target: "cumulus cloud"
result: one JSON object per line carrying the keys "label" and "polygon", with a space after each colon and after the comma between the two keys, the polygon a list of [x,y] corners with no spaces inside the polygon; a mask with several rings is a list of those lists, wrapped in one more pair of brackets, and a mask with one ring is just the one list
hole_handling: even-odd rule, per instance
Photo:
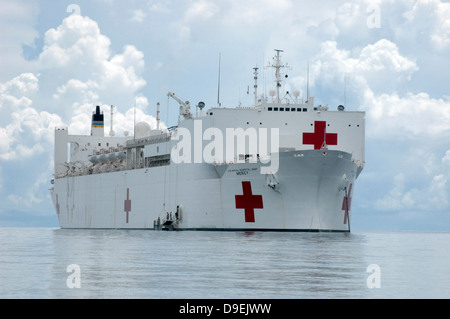
{"label": "cumulus cloud", "polygon": [[143,53],[131,45],[125,45],[123,53],[111,55],[111,40],[101,33],[97,23],[89,18],[78,15],[71,15],[63,20],[62,24],[56,28],[52,28],[45,33],[45,45],[39,59],[41,68],[47,72],[54,69],[65,71],[57,73],[61,81],[67,81],[57,87],[54,97],[58,102],[75,103],[74,99],[83,102],[105,99],[114,100],[119,103],[132,99],[135,92],[147,84],[140,74],[145,66]]}
{"label": "cumulus cloud", "polygon": [[39,56],[39,61],[42,68],[59,68],[64,67],[66,72],[74,72],[80,67],[90,68],[94,66],[94,72],[97,71],[95,67],[101,66],[102,62],[108,59],[110,55],[110,42],[109,38],[101,34],[97,23],[89,18],[74,14],[63,20],[62,24],[56,28],[49,29],[45,34],[43,51]]}
{"label": "cumulus cloud", "polygon": [[441,159],[443,160],[441,160],[443,164],[448,165],[446,166],[450,167],[450,150],[447,150],[445,156]]}
{"label": "cumulus cloud", "polygon": [[45,187],[48,183],[48,174],[47,169],[39,174],[35,180],[19,193],[12,193],[8,195],[8,200],[15,205],[19,205],[24,208],[32,208],[33,206],[41,204],[44,200],[48,200],[48,196],[40,196],[41,192],[41,189]]}
{"label": "cumulus cloud", "polygon": [[449,204],[448,197],[449,190],[447,182],[448,178],[442,174],[433,176],[429,184],[422,187],[417,187],[407,188],[406,183],[406,178],[403,173],[399,173],[394,177],[393,186],[389,192],[382,198],[376,201],[376,208],[382,210],[404,210],[408,211],[415,210],[431,211],[438,210],[447,209]]}
{"label": "cumulus cloud", "polygon": [[359,61],[357,68],[363,71],[378,71],[386,69],[389,69],[395,72],[401,73],[405,72],[408,78],[409,79],[412,72],[416,71],[418,69],[415,62],[401,55],[396,44],[386,39],[382,39],[373,44],[369,44],[361,50]]}
{"label": "cumulus cloud", "polygon": [[38,79],[35,74],[31,73],[24,73],[18,76],[17,76],[3,84],[0,82],[0,92],[9,94],[14,95],[28,96],[33,93],[37,92],[38,88],[39,88]]}
{"label": "cumulus cloud", "polygon": [[450,49],[450,3],[437,0],[419,0],[414,3],[411,9],[405,12],[403,16],[406,20],[406,26],[416,32],[413,32],[418,42],[425,46],[430,46],[436,50],[446,52]]}
{"label": "cumulus cloud", "polygon": [[386,138],[388,139],[393,137],[405,139],[414,139],[418,136],[424,134],[428,136],[437,138],[443,133],[450,131],[450,100],[445,98],[435,99],[424,93],[413,94],[409,93],[402,97],[397,94],[381,94],[376,96],[371,92],[367,92],[365,99],[365,107],[370,121],[369,133],[371,137]]}
{"label": "cumulus cloud", "polygon": [[4,128],[0,128],[0,135],[3,135],[2,142],[0,145],[0,159],[11,161],[12,160],[30,158],[41,154],[53,144],[53,140],[54,128],[63,124],[59,116],[55,114],[51,114],[45,111],[38,111],[30,106],[26,108],[12,112],[10,116],[10,123]]}
{"label": "cumulus cloud", "polygon": [[[400,80],[410,80],[411,74],[419,69],[415,61],[401,54],[395,43],[385,39],[381,39],[372,44],[368,44],[359,51],[353,52],[343,49],[338,48],[336,41],[327,41],[321,44],[320,53],[313,58],[312,65],[312,72],[318,81],[325,81],[329,80],[334,81],[333,77],[337,75],[343,79],[342,75],[347,74],[354,76],[357,81],[372,90],[382,90],[384,91],[396,88]],[[381,79],[378,84],[375,79]]]}
{"label": "cumulus cloud", "polygon": [[39,85],[39,81],[37,76],[32,73],[24,73],[4,83],[0,83],[0,110],[3,116],[0,119],[0,125],[4,125],[8,123],[9,115],[14,111],[24,107],[29,107],[32,103],[31,97],[38,91]]}
{"label": "cumulus cloud", "polygon": [[5,160],[15,160],[19,158],[29,158],[43,152],[44,147],[41,143],[48,145],[51,144],[54,125],[58,125],[62,123],[59,116],[43,111],[39,112],[34,108],[32,99],[39,90],[39,81],[37,76],[32,73],[24,73],[0,85],[0,108],[2,115],[0,122],[0,159]]}

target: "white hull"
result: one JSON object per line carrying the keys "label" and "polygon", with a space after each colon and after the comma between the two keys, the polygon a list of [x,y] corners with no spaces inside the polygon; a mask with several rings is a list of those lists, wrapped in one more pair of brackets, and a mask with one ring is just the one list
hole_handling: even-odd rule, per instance
{"label": "white hull", "polygon": [[[260,163],[243,163],[230,165],[196,164],[173,164],[163,166],[89,175],[60,178],[55,180],[52,196],[57,212],[61,228],[142,229],[154,229],[155,220],[165,221],[166,213],[172,213],[174,230],[262,230],[285,231],[350,231],[350,212],[344,208],[350,205],[351,195],[357,174],[357,167],[349,153],[331,150],[305,150],[284,152],[279,155],[280,165],[276,175],[260,174]],[[239,199],[236,195],[243,195],[243,189],[250,184],[244,182],[250,182],[252,195],[261,195],[262,197],[245,198]],[[180,214],[179,219],[174,218],[178,205]],[[244,205],[260,207],[244,209]]]}

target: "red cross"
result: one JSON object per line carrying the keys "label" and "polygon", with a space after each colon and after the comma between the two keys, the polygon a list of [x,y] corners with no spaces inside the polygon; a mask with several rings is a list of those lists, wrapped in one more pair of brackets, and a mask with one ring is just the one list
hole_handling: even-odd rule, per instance
{"label": "red cross", "polygon": [[57,215],[61,214],[60,213],[60,208],[58,196],[56,193],[56,205],[55,205],[56,207]]}
{"label": "red cross", "polygon": [[344,196],[342,206],[342,210],[344,210],[344,224],[347,224],[348,211],[349,212],[351,208],[351,200],[352,200],[351,196],[352,184],[350,184],[347,196]]}
{"label": "red cross", "polygon": [[337,139],[338,133],[326,133],[326,121],[314,121],[314,133],[303,133],[303,144],[310,144],[314,145],[314,149],[321,149],[328,145],[337,145]]}
{"label": "red cross", "polygon": [[124,199],[124,210],[126,213],[126,223],[128,223],[129,212],[131,211],[131,200],[129,198],[129,188],[127,188],[127,197],[125,201]]}
{"label": "red cross", "polygon": [[263,204],[262,195],[252,195],[251,182],[249,181],[242,181],[243,195],[235,195],[236,209],[245,209],[245,222],[255,222],[254,209],[263,209]]}

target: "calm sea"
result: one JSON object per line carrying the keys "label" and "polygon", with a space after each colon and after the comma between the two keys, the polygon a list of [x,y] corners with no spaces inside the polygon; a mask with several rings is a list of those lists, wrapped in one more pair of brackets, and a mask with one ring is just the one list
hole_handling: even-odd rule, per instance
{"label": "calm sea", "polygon": [[197,231],[173,232],[109,230],[65,230],[49,228],[0,228],[0,298],[45,298],[156,298],[160,299],[185,298],[283,299],[305,298],[450,298],[450,233],[404,232],[354,232],[350,234],[309,233],[243,232],[223,232]]}

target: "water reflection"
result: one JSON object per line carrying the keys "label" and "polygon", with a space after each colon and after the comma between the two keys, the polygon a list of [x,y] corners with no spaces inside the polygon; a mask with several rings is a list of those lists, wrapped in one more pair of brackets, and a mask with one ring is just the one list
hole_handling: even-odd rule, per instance
{"label": "water reflection", "polygon": [[[437,297],[450,296],[449,288],[449,234],[439,235],[351,233],[287,233],[265,232],[170,232],[111,230],[79,230],[39,229],[20,234],[7,230],[0,234],[0,276],[1,282],[0,295],[15,298],[371,298]],[[381,271],[381,289],[369,289],[366,284],[368,264],[379,264]],[[67,266],[72,264],[79,265],[81,272],[81,288],[68,288],[66,282],[68,277]]]}
{"label": "water reflection", "polygon": [[[212,297],[229,298],[310,298],[345,297],[365,287],[365,266],[363,257],[364,237],[352,234],[241,232],[173,232],[90,230],[54,230],[53,234],[54,260],[50,290],[53,298],[190,298],[208,298]],[[67,289],[66,280],[69,275],[65,270],[69,264],[78,264],[81,270],[81,289]]]}

